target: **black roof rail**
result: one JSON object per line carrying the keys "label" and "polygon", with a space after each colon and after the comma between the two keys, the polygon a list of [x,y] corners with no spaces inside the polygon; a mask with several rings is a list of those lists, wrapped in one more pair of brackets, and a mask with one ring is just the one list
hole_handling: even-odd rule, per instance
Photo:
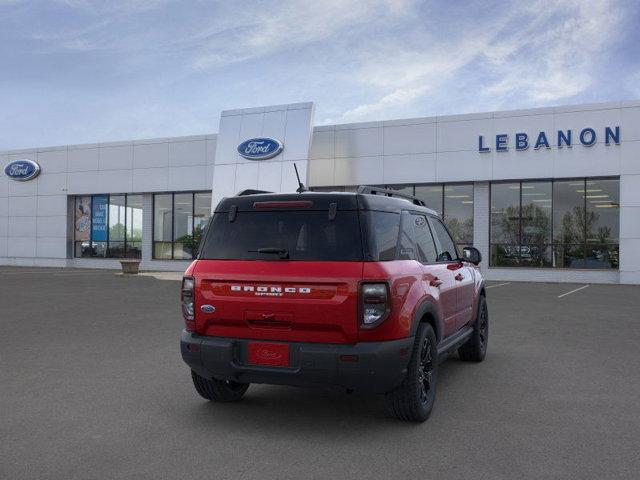
{"label": "black roof rail", "polygon": [[264,194],[275,193],[273,192],[267,191],[254,189],[246,189],[239,192],[238,192],[236,196],[243,196],[260,194]]}
{"label": "black roof rail", "polygon": [[426,207],[426,203],[422,200],[412,195],[407,194],[388,189],[370,186],[359,186],[357,190],[357,194],[362,194],[383,195],[385,196],[402,198],[410,201],[414,204],[419,206]]}

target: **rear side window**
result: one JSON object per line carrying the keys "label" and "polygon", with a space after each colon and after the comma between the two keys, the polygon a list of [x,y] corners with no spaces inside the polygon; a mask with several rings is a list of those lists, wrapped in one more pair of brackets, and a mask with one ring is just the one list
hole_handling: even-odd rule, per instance
{"label": "rear side window", "polygon": [[459,257],[454,242],[446,229],[440,220],[435,218],[431,218],[430,221],[434,234],[438,241],[438,254],[436,262],[444,262],[456,260]]}
{"label": "rear side window", "polygon": [[363,253],[359,220],[356,211],[338,211],[334,220],[329,220],[328,211],[281,211],[238,212],[233,222],[229,221],[229,213],[221,212],[215,214],[208,229],[209,232],[202,248],[200,259],[245,260],[281,260],[280,255],[264,252],[264,249],[283,249],[287,251],[289,260],[310,261],[362,261]]}
{"label": "rear side window", "polygon": [[415,233],[416,245],[418,252],[417,259],[422,263],[428,264],[429,263],[436,263],[437,252],[433,237],[426,216],[415,214],[412,216],[413,222],[413,226]]}
{"label": "rear side window", "polygon": [[368,241],[369,253],[372,260],[377,261],[390,261],[396,259],[396,252],[398,245],[398,241],[400,225],[400,214],[396,213],[375,211],[364,211],[362,214],[368,227]]}
{"label": "rear side window", "polygon": [[414,260],[416,257],[414,246],[415,243],[413,225],[413,215],[406,211],[402,213],[399,245],[398,260]]}

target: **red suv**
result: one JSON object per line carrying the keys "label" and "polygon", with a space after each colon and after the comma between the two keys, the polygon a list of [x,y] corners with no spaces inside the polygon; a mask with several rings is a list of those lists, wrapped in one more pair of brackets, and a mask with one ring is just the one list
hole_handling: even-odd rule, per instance
{"label": "red suv", "polygon": [[473,247],[464,248],[461,255],[441,218],[416,198],[373,187],[360,187],[357,193],[311,192],[276,194],[251,190],[221,201],[205,230],[199,255],[186,271],[182,284],[182,309],[186,325],[180,340],[183,360],[190,366],[196,391],[207,400],[226,402],[240,399],[251,383],[309,386],[337,386],[345,389],[387,394],[392,412],[402,420],[426,421],[433,407],[439,362],[456,349],[463,360],[478,362],[485,358],[488,336],[488,313],[483,279],[479,271],[480,253]]}

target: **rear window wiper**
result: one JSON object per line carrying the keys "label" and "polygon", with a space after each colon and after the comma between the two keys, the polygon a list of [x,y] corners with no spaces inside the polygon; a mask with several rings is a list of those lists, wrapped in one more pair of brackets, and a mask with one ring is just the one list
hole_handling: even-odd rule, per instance
{"label": "rear window wiper", "polygon": [[278,255],[282,259],[289,259],[289,254],[288,250],[284,248],[270,247],[266,247],[264,248],[259,248],[255,250],[249,250],[249,252],[253,253],[270,254],[274,254]]}

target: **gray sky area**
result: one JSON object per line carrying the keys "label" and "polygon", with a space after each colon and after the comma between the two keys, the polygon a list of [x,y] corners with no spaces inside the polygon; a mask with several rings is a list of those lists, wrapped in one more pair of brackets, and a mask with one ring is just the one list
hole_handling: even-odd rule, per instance
{"label": "gray sky area", "polygon": [[224,109],[308,101],[317,102],[316,124],[351,122],[640,98],[640,3],[633,1],[495,1],[333,0],[227,1],[113,0],[109,1],[67,0],[34,1],[0,0],[0,149],[208,133],[217,132],[219,113]]}

